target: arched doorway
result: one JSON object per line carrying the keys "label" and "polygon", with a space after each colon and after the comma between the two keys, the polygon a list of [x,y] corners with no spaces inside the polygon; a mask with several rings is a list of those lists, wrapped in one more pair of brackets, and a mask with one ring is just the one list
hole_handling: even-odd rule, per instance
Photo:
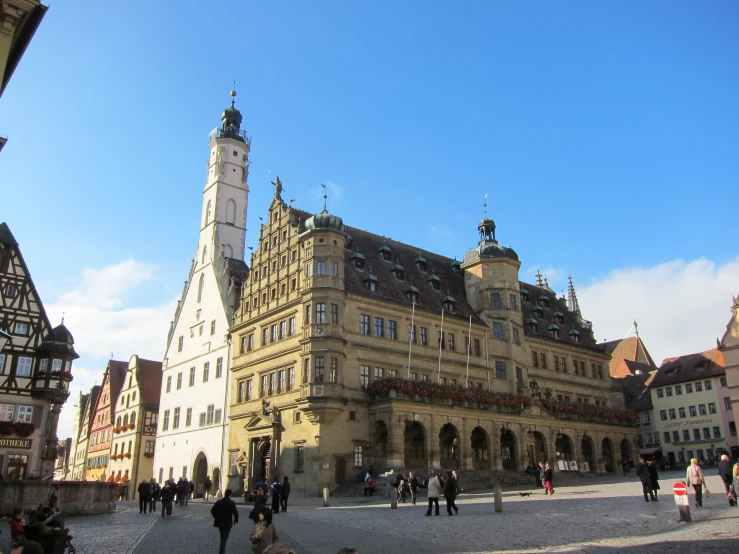
{"label": "arched doorway", "polygon": [[625,438],[621,441],[620,446],[621,460],[629,462],[629,461],[633,462],[631,451],[631,446],[629,440]]}
{"label": "arched doorway", "polygon": [[425,432],[423,427],[418,421],[406,421],[404,435],[404,459],[405,467],[410,468],[425,468],[428,466],[425,449]]}
{"label": "arched doorway", "polygon": [[573,457],[572,441],[568,435],[561,433],[557,433],[555,445],[558,467],[560,462],[563,462],[564,470],[569,470],[569,463]]}
{"label": "arched doorway", "polygon": [[203,485],[208,474],[208,463],[207,458],[204,453],[200,452],[195,460],[192,475],[192,480],[195,486],[195,497],[202,495],[203,489]]}
{"label": "arched doorway", "polygon": [[531,464],[536,468],[539,462],[547,463],[547,457],[546,442],[544,436],[541,432],[535,431],[533,434],[534,444],[532,448],[533,452],[530,451]]}
{"label": "arched doorway", "polygon": [[610,439],[604,438],[601,445],[601,450],[605,471],[608,473],[613,473],[615,470],[614,466],[613,453],[612,445]]}
{"label": "arched doorway", "polygon": [[439,447],[442,469],[453,470],[458,469],[458,445],[459,445],[457,429],[451,424],[447,422],[441,429],[439,435]]}
{"label": "arched doorway", "polygon": [[582,440],[581,444],[581,448],[583,460],[588,465],[581,469],[585,470],[587,467],[587,471],[591,473],[595,473],[596,469],[594,461],[593,450],[593,443],[591,438],[586,434],[584,434]]}
{"label": "arched doorway", "polygon": [[471,444],[473,463],[473,469],[478,470],[486,470],[490,469],[489,452],[487,433],[480,427],[475,427],[472,432],[471,437]]}
{"label": "arched doorway", "polygon": [[501,436],[500,440],[501,446],[501,455],[502,465],[504,470],[517,471],[516,447],[516,441],[515,436],[511,430],[504,428],[501,431]]}
{"label": "arched doorway", "polygon": [[270,467],[271,445],[270,439],[264,439],[258,442],[255,459],[253,465],[253,483],[255,484],[260,482],[267,483],[270,476]]}
{"label": "arched doorway", "polygon": [[387,465],[388,433],[387,427],[384,421],[380,420],[376,422],[375,426],[374,441],[375,447],[374,470],[383,470]]}

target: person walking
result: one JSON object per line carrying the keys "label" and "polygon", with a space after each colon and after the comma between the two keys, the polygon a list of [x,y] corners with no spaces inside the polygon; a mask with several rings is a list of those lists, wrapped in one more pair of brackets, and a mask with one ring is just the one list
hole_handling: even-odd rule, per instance
{"label": "person walking", "polygon": [[702,508],[702,490],[705,482],[702,470],[698,464],[698,460],[695,458],[691,458],[691,465],[687,468],[686,477],[686,484],[693,487],[695,493],[696,505],[700,508]]}
{"label": "person walking", "polygon": [[161,505],[162,503],[161,514],[162,518],[166,517],[167,515],[172,516],[172,505],[176,492],[176,486],[172,480],[167,480],[162,488],[161,493]]}
{"label": "person walking", "polygon": [[138,485],[137,491],[139,495],[139,504],[140,514],[146,513],[149,505],[150,490],[151,491],[149,483],[145,479]]}
{"label": "person walking", "polygon": [[256,495],[254,498],[254,505],[252,510],[249,515],[249,519],[255,522],[257,521],[261,512],[266,508],[267,502],[267,498],[262,487],[258,487],[256,490]]}
{"label": "person walking", "polygon": [[651,491],[654,497],[654,501],[658,501],[658,495],[657,491],[660,489],[658,472],[657,465],[654,461],[650,461],[647,465],[648,472],[650,477]]}
{"label": "person walking", "polygon": [[637,467],[637,476],[641,481],[645,502],[649,502],[650,500],[655,501],[655,498],[651,486],[651,481],[648,469],[644,459],[640,457],[639,463]]}
{"label": "person walking", "polygon": [[458,515],[458,508],[455,503],[455,500],[458,493],[457,479],[455,477],[453,471],[447,471],[447,480],[444,489],[444,495],[446,502],[448,516],[452,516],[452,508],[454,511],[454,515]]}
{"label": "person walking", "polygon": [[629,472],[629,466],[628,461],[624,460],[623,459],[621,463],[623,474],[624,479],[628,478]]}
{"label": "person walking", "polygon": [[443,491],[443,485],[439,474],[431,471],[428,484],[428,509],[425,515],[430,517],[432,514],[432,506],[435,506],[435,515],[439,517],[439,497]]}
{"label": "person walking", "polygon": [[410,487],[405,480],[401,480],[399,487],[398,485],[399,503],[406,504],[407,497],[410,492]]}
{"label": "person walking", "polygon": [[739,506],[738,498],[739,496],[739,462],[733,466],[732,473],[732,484],[730,490],[728,494],[730,501],[733,500],[733,506]]}
{"label": "person walking", "polygon": [[538,465],[539,467],[539,482],[541,486],[545,489],[544,495],[548,494],[545,483],[545,475],[546,469],[544,464],[545,463],[540,461]]}
{"label": "person walking", "polygon": [[287,505],[290,492],[290,484],[287,476],[283,477],[283,481],[280,499],[281,507],[282,511],[285,512],[287,511]]}
{"label": "person walking", "polygon": [[150,498],[149,513],[156,511],[156,504],[160,497],[161,493],[161,488],[160,486],[152,476],[150,483]]}
{"label": "person walking", "polygon": [[717,471],[723,482],[730,506],[734,506],[735,502],[730,494],[731,487],[733,479],[732,472],[732,466],[728,455],[725,454],[721,456],[721,460],[718,465]]}
{"label": "person walking", "polygon": [[278,531],[272,520],[272,511],[265,507],[258,515],[255,521],[253,529],[250,535],[250,540],[252,544],[252,550],[253,554],[262,554],[267,547],[279,541]]}
{"label": "person walking", "polygon": [[272,511],[274,515],[280,512],[280,507],[281,485],[278,477],[275,477],[271,486],[272,494]]}
{"label": "person walking", "polygon": [[417,492],[419,484],[417,479],[415,476],[414,472],[409,472],[409,485],[411,496],[412,501],[412,505],[415,505],[416,503]]}
{"label": "person walking", "polygon": [[189,500],[194,498],[195,485],[194,484],[191,480],[186,480],[186,484],[187,488],[185,500],[186,505],[188,504]]}
{"label": "person walking", "polygon": [[237,523],[239,519],[239,515],[237,507],[235,503],[231,498],[232,493],[231,489],[224,490],[224,497],[216,501],[211,509],[211,514],[214,518],[214,522],[213,526],[219,529],[220,539],[219,554],[225,554],[226,546],[232,526]]}
{"label": "person walking", "polygon": [[212,482],[209,476],[206,476],[205,480],[203,484],[204,496],[204,501],[208,501],[210,495],[210,491],[212,487]]}
{"label": "person walking", "polygon": [[11,540],[13,543],[25,541],[25,531],[24,522],[25,514],[23,508],[16,507],[13,512],[13,515],[9,522],[11,534]]}
{"label": "person walking", "polygon": [[545,466],[544,479],[544,483],[546,490],[545,494],[552,495],[554,494],[553,483],[553,471],[551,467],[550,463],[546,463]]}

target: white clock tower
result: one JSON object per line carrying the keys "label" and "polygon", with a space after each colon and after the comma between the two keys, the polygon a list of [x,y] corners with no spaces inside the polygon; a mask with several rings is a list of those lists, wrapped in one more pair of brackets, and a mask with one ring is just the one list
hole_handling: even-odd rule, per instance
{"label": "white clock tower", "polygon": [[241,128],[242,117],[234,102],[236,91],[231,91],[232,105],[224,110],[221,125],[210,133],[208,171],[204,192],[197,250],[170,328],[163,368],[163,380],[160,400],[153,475],[158,481],[185,476],[195,484],[197,497],[207,476],[213,482],[211,494],[218,490],[222,491],[228,469],[227,430],[228,383],[231,353],[228,335],[234,305],[242,284],[249,274],[244,260],[250,139]]}

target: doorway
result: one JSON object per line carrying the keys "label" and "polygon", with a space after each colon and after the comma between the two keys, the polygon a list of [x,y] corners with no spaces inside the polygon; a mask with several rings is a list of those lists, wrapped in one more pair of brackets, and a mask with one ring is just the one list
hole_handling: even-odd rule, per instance
{"label": "doorway", "polygon": [[27,470],[28,459],[28,455],[9,454],[8,457],[7,476],[8,480],[21,480],[25,479]]}
{"label": "doorway", "polygon": [[337,486],[341,486],[345,484],[346,480],[346,458],[336,458],[335,477],[335,481]]}
{"label": "doorway", "polygon": [[204,453],[200,452],[196,458],[194,466],[193,476],[193,480],[195,487],[195,494],[197,498],[203,495],[203,486],[208,473],[208,465],[207,458]]}

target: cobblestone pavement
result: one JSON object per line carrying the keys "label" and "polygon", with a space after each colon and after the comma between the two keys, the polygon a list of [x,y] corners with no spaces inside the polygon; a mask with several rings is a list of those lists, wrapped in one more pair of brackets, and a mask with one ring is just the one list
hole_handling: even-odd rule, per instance
{"label": "cobblestone pavement", "polygon": [[[503,513],[494,513],[492,492],[463,494],[458,499],[460,517],[447,517],[442,499],[440,518],[423,516],[427,505],[401,505],[398,510],[391,510],[384,499],[332,498],[332,507],[322,508],[318,498],[297,498],[287,513],[274,517],[282,542],[300,554],[334,554],[341,546],[354,546],[364,554],[406,553],[410,554],[473,553],[503,552],[507,553],[568,552],[603,554],[699,553],[726,554],[739,552],[739,509],[729,507],[718,476],[706,478],[714,497],[704,500],[705,509],[696,509],[691,495],[692,524],[677,523],[678,515],[671,491],[672,485],[683,473],[662,475],[660,502],[645,503],[641,494],[641,485],[637,479],[622,480],[611,477],[594,480],[582,479],[555,485],[555,496],[545,497],[541,489],[531,489],[531,497],[520,497],[523,489],[505,490]],[[180,554],[217,552],[218,537],[209,514],[210,505],[197,501],[185,507],[175,507],[174,517],[162,519],[157,515],[140,515],[132,504],[121,504],[116,514],[67,519],[79,553],[126,554],[166,551]],[[232,530],[228,553],[250,553],[248,537],[252,524],[247,518],[250,507],[240,504],[241,522]],[[7,527],[0,538],[6,539]]]}

